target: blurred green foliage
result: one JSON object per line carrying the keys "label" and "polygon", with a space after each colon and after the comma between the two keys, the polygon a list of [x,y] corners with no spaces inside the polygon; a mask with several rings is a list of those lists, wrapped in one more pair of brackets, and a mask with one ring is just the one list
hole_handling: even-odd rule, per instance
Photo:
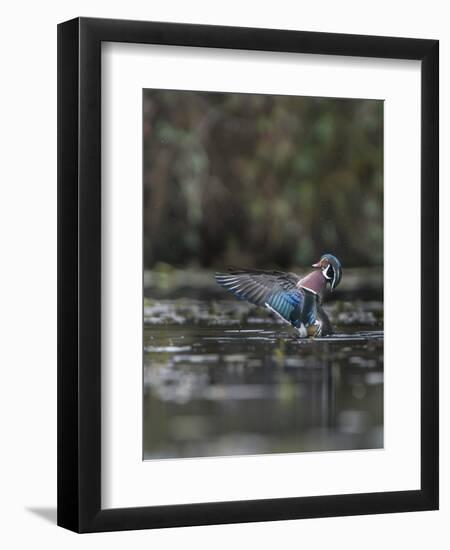
{"label": "blurred green foliage", "polygon": [[342,260],[344,266],[380,266],[383,261],[383,101],[366,100],[155,90],[144,90],[144,249],[145,269],[151,269],[158,261],[181,267],[188,265],[223,269],[227,264],[251,267],[286,267],[308,265],[325,252],[332,252]]}

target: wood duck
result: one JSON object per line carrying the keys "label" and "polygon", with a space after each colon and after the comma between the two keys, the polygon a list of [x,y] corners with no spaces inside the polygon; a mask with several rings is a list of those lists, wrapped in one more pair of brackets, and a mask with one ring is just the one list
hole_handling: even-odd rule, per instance
{"label": "wood duck", "polygon": [[328,283],[332,291],[337,287],[341,280],[342,274],[341,262],[331,254],[324,254],[317,263],[311,265],[316,269],[301,279],[297,274],[278,271],[270,271],[251,269],[231,269],[226,273],[215,273],[215,279],[220,285],[240,299],[244,299],[258,306],[264,306],[299,331],[299,335],[303,337],[313,337],[330,335],[332,331],[330,320],[322,307],[322,298]]}

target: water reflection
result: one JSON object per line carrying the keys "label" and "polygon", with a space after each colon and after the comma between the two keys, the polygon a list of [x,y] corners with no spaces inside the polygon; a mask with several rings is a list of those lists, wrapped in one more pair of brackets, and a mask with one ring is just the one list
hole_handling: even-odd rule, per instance
{"label": "water reflection", "polygon": [[340,332],[335,337],[310,341],[296,339],[290,330],[266,314],[230,303],[214,304],[183,300],[147,304],[145,313],[144,346],[144,459],[334,450],[378,448],[383,446],[383,336],[378,304],[362,303],[353,308],[350,321],[342,316],[343,309],[331,311]]}

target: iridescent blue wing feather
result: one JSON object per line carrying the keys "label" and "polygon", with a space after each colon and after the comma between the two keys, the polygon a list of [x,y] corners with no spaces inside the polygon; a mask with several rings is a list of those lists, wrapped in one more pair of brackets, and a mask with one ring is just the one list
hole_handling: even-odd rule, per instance
{"label": "iridescent blue wing feather", "polygon": [[258,306],[265,306],[276,313],[284,320],[294,326],[299,327],[301,323],[301,315],[304,303],[304,291],[296,286],[300,278],[294,274],[275,271],[249,270],[231,270],[227,273],[216,273],[215,277],[217,282],[226,289],[240,299],[244,299]]}

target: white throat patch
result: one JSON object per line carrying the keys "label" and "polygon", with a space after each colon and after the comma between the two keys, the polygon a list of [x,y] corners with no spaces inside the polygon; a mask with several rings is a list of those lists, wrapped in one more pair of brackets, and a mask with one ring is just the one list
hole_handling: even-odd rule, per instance
{"label": "white throat patch", "polygon": [[328,271],[330,267],[330,264],[328,264],[328,265],[322,272],[323,276],[328,280],[329,280],[333,279],[329,276],[328,275]]}

